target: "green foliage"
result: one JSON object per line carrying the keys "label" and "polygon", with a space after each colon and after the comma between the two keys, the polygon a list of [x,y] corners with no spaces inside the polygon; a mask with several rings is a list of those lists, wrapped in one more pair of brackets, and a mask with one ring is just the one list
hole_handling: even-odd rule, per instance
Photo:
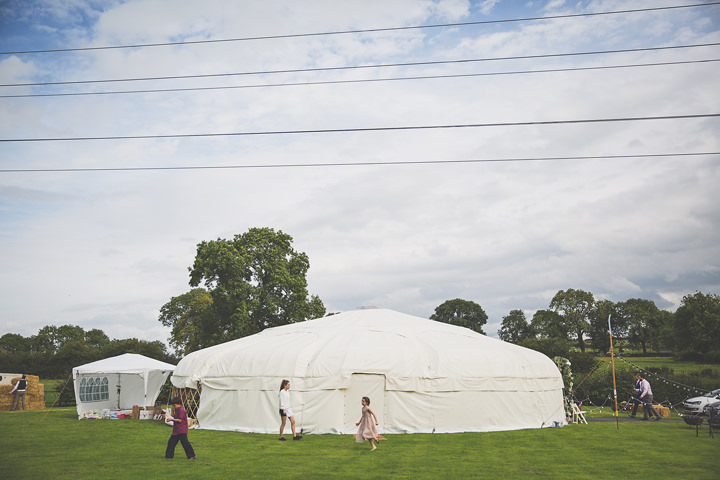
{"label": "green foliage", "polygon": [[12,353],[14,354],[24,352],[28,347],[28,341],[24,336],[17,334],[9,333],[0,337],[0,352]]}
{"label": "green foliage", "polygon": [[[204,308],[193,309],[193,303],[188,298],[176,297],[164,306],[160,320],[167,325],[173,325],[173,331],[178,334],[170,340],[183,351],[189,351],[196,346],[205,347],[256,333],[268,328],[320,317],[325,314],[325,307],[319,298],[308,294],[306,276],[309,266],[307,254],[292,249],[292,237],[282,232],[267,228],[253,228],[241,235],[236,235],[232,240],[218,239],[214,241],[204,241],[199,244],[193,266],[190,270],[190,285],[197,288],[202,282],[213,301],[200,300],[194,303]],[[186,332],[186,325],[191,325],[190,333]]]}
{"label": "green foliage", "polygon": [[574,372],[590,372],[597,363],[598,359],[591,353],[587,352],[569,351],[567,357],[570,361]]}
{"label": "green foliage", "polygon": [[435,313],[429,317],[432,320],[465,327],[482,334],[486,334],[482,327],[487,323],[488,317],[480,305],[472,301],[460,299],[452,299],[444,302],[435,309]]}
{"label": "green foliage", "polygon": [[504,341],[517,344],[522,340],[529,338],[533,338],[535,335],[532,327],[527,321],[524,311],[517,309],[511,311],[508,315],[504,316],[501,328],[498,333],[500,339]]}
{"label": "green foliage", "polygon": [[212,316],[212,307],[213,299],[209,292],[203,288],[196,288],[184,294],[173,298],[161,308],[159,319],[164,326],[172,327],[169,343],[181,357],[203,347],[203,343],[207,338],[211,338],[213,325]]}
{"label": "green foliage", "polygon": [[[669,366],[656,367],[646,366],[649,362],[641,357],[626,361],[620,358],[615,358],[615,373],[618,396],[618,402],[632,398],[634,382],[633,374],[640,371],[650,383],[653,391],[655,401],[682,410],[681,404],[684,399],[704,393],[720,387],[720,373],[712,369],[688,369],[684,364],[681,371]],[[591,367],[587,369],[586,365],[573,365],[573,369],[577,383],[575,397],[581,400],[588,400],[595,405],[610,404],[613,394],[612,362],[608,355],[593,372]],[[593,359],[593,365],[596,365],[599,359]],[[666,364],[673,365],[673,361]]]}
{"label": "green foliage", "polygon": [[160,422],[124,420],[77,420],[75,409],[54,409],[43,419],[44,411],[0,412],[0,429],[13,435],[0,451],[0,462],[5,476],[17,480],[48,478],[63,480],[94,478],[133,479],[142,478],[165,479],[195,478],[204,480],[290,478],[326,479],[349,478],[433,479],[442,478],[571,478],[575,480],[596,479],[603,471],[619,478],[651,478],[657,480],[685,478],[704,480],[717,478],[717,440],[708,439],[706,427],[696,439],[694,430],[681,422],[621,422],[618,430],[615,422],[591,422],[587,425],[569,425],[563,428],[539,429],[484,433],[389,435],[374,452],[370,452],[367,443],[358,445],[350,435],[306,435],[301,442],[278,442],[275,435],[250,434],[208,430],[191,430],[188,436],[198,456],[197,461],[186,461],[179,445],[174,461],[162,458],[171,429]]}
{"label": "green foliage", "polygon": [[53,389],[55,394],[52,398],[52,402],[50,397],[47,393],[47,386],[46,389],[46,407],[52,407],[54,402],[55,407],[72,407],[76,406],[74,387],[72,379],[68,381],[56,381]]}
{"label": "green foliage", "polygon": [[165,344],[159,341],[150,341],[132,338],[127,339],[111,340],[101,351],[101,356],[98,358],[105,358],[120,355],[126,353],[133,353],[143,355],[158,360],[169,363],[177,363],[177,359],[172,355],[168,353]]}
{"label": "green foliage", "polygon": [[519,345],[542,353],[551,358],[558,357],[569,357],[571,346],[571,344],[569,340],[561,338],[529,338],[519,342]]}
{"label": "green foliage", "polygon": [[550,308],[557,312],[562,316],[568,332],[575,337],[581,350],[585,351],[584,335],[589,328],[589,316],[595,301],[591,293],[580,290],[570,289],[565,291],[559,290],[550,302]]}
{"label": "green foliage", "polygon": [[618,314],[616,306],[614,303],[608,300],[601,300],[594,303],[589,315],[589,326],[588,333],[591,339],[591,346],[598,351],[604,352],[609,351],[610,345],[610,340],[608,332],[608,318],[612,315],[612,330],[613,338],[617,340],[626,336],[627,328],[624,316]]}
{"label": "green foliage", "polygon": [[554,311],[541,309],[536,311],[532,318],[531,325],[532,331],[541,338],[557,338],[564,339],[568,338],[568,330],[561,315]]}
{"label": "green foliage", "polygon": [[692,350],[702,354],[714,351],[720,350],[720,296],[716,294],[704,294],[699,291],[694,294],[683,297],[681,305],[675,313],[674,338],[676,347],[679,351]]}
{"label": "green foliage", "polygon": [[[72,326],[45,326],[37,334],[27,338],[14,334],[4,335],[0,341],[0,371],[36,374],[42,379],[64,379],[69,377],[73,367],[105,358],[127,353],[135,353],[169,363],[177,364],[177,359],[168,353],[165,344],[159,341],[147,341],[134,338],[109,340],[105,333],[95,328],[86,332],[80,327]],[[6,345],[35,345],[20,351],[7,350],[1,340],[6,339]]]}
{"label": "green foliage", "polygon": [[556,356],[553,360],[562,376],[564,395],[564,404],[566,417],[571,416],[572,415],[571,402],[574,382],[573,381],[571,362],[564,357]]}
{"label": "green foliage", "polygon": [[648,347],[657,348],[660,342],[663,317],[654,302],[644,299],[634,298],[618,304],[618,309],[625,318],[627,325],[627,339],[631,345],[642,349],[643,354],[647,354]]}

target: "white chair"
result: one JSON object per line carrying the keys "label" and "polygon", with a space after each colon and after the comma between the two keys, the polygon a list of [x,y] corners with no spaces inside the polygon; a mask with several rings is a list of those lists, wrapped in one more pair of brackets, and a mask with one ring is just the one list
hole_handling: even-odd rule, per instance
{"label": "white chair", "polygon": [[575,423],[582,423],[587,424],[584,413],[580,409],[574,402],[571,403],[572,415],[572,422]]}

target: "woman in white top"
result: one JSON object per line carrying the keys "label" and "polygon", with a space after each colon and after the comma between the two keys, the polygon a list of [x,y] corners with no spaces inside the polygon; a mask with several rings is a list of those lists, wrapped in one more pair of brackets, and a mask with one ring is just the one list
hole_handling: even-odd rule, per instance
{"label": "woman in white top", "polygon": [[293,434],[293,440],[301,440],[301,436],[296,435],[296,428],[295,421],[290,402],[290,394],[289,392],[290,384],[289,380],[284,379],[281,383],[279,394],[279,413],[281,418],[280,435],[279,440],[283,441],[287,440],[283,436],[283,432],[285,427],[287,418],[290,419],[292,434]]}

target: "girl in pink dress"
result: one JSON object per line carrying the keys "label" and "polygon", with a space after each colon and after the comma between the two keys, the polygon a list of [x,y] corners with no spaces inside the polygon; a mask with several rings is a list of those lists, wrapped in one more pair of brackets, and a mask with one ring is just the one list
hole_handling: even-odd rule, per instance
{"label": "girl in pink dress", "polygon": [[376,428],[378,421],[376,416],[373,411],[369,408],[370,400],[368,397],[362,397],[362,417],[356,424],[359,428],[357,433],[355,436],[357,443],[362,443],[366,440],[370,442],[372,451],[376,450],[378,442],[378,436]]}

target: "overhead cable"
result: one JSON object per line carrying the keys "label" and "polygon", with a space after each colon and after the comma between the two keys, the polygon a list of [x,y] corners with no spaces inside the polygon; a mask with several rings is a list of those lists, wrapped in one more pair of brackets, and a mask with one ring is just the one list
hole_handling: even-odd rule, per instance
{"label": "overhead cable", "polygon": [[143,171],[186,170],[252,169],[273,168],[341,167],[384,166],[431,165],[485,163],[520,162],[583,160],[602,160],[683,157],[694,157],[720,155],[720,151],[716,152],[678,153],[650,154],[620,155],[574,156],[508,158],[449,160],[384,161],[317,163],[269,164],[224,165],[177,166],[155,167],[116,167],[92,168],[0,169],[0,173],[17,173],[102,172]]}
{"label": "overhead cable", "polygon": [[720,4],[719,2],[702,3],[672,6],[622,10],[603,12],[591,12],[575,14],[551,15],[547,16],[467,22],[395,27],[351,30],[262,36],[222,39],[216,39],[139,44],[55,49],[0,52],[0,55],[70,52],[152,47],[190,45],[263,40],[282,39],[351,34],[373,33],[397,31],[438,28],[458,27],[519,22],[561,19],[637,13],[657,11],[711,6]]}
{"label": "overhead cable", "polygon": [[457,124],[412,126],[349,128],[300,130],[239,132],[143,135],[117,136],[85,137],[28,138],[0,139],[0,143],[44,142],[67,141],[84,141],[125,140],[187,138],[205,138],[238,136],[258,136],[283,135],[349,133],[425,130],[433,130],[467,128],[498,127],[541,126],[579,124],[669,120],[682,120],[720,117],[720,113],[713,113],[709,114],[673,115],[658,116],[563,120],[514,122]]}
{"label": "overhead cable", "polygon": [[[720,45],[720,43],[700,44],[613,50],[567,53],[485,58],[418,62],[330,67],[241,72],[210,74],[184,75],[114,79],[88,80],[26,83],[0,84],[0,87],[55,86],[125,82],[175,80],[197,79],[239,76],[267,75],[293,73],[307,73],[397,67],[432,66],[455,64],[463,64],[494,61],[534,59],[609,54],[695,48]],[[4,95],[3,98],[21,96],[43,96],[41,95]],[[691,63],[686,61],[677,63]]]}
{"label": "overhead cable", "polygon": [[129,90],[59,93],[45,93],[0,95],[0,98],[62,97],[75,96],[162,93],[200,91],[210,91],[236,89],[323,85],[364,83],[413,80],[422,80],[460,78],[509,75],[586,71],[612,69],[646,67],[667,66],[718,62],[720,59],[706,59],[684,61],[618,65],[561,68],[534,70],[456,74],[394,77],[363,79],[293,82],[266,84],[232,85],[208,87],[165,88],[159,89]]}
{"label": "overhead cable", "polygon": [[608,50],[563,53],[481,58],[397,63],[307,68],[225,73],[186,75],[109,79],[44,82],[35,82],[4,84],[0,84],[0,87],[43,86],[104,83],[190,79],[211,78],[237,76],[268,75],[294,73],[307,73],[364,69],[374,69],[394,67],[433,66],[441,65],[473,63],[496,61],[521,60],[596,55],[624,53],[631,53],[704,47],[720,45],[720,42],[699,44]]}

